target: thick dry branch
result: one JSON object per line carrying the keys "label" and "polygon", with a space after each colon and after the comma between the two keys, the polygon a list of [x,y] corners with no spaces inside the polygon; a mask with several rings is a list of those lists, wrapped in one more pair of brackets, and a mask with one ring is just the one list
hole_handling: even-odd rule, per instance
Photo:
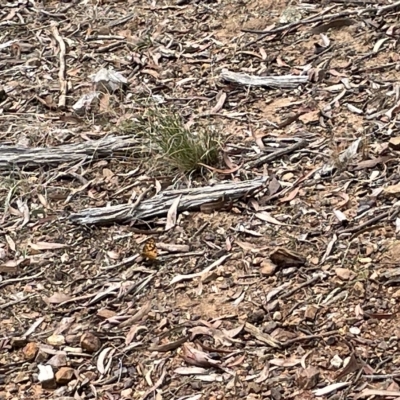
{"label": "thick dry branch", "polygon": [[115,223],[126,223],[132,221],[155,217],[166,216],[168,211],[175,200],[181,196],[177,211],[180,212],[198,208],[202,205],[223,199],[228,201],[241,198],[261,188],[265,182],[266,178],[261,178],[250,181],[236,182],[226,182],[213,186],[176,190],[167,190],[137,205],[127,204],[101,208],[92,208],[70,215],[69,219],[73,222],[79,224],[94,224],[105,225]]}
{"label": "thick dry branch", "polygon": [[285,155],[290,154],[297,150],[299,150],[307,146],[308,142],[306,140],[302,139],[292,145],[282,149],[280,149],[273,153],[262,156],[261,156],[255,160],[248,163],[247,162],[246,168],[251,169],[249,168],[254,168],[259,167],[266,163],[273,161]]}
{"label": "thick dry branch", "polygon": [[224,68],[221,72],[221,78],[227,81],[241,84],[251,86],[264,86],[276,88],[295,88],[302,84],[306,84],[308,80],[308,76],[287,75],[285,76],[255,76],[242,73],[237,73],[230,71]]}
{"label": "thick dry branch", "polygon": [[47,148],[26,148],[11,146],[0,146],[0,170],[13,170],[16,168],[34,168],[49,165],[57,165],[68,162],[80,161],[86,158],[96,158],[112,156],[116,150],[127,150],[131,152],[138,147],[138,141],[130,136],[125,136],[115,137],[111,136],[99,140],[86,142],[78,144],[65,145]]}
{"label": "thick dry branch", "polygon": [[285,31],[289,31],[301,25],[305,25],[313,23],[336,19],[355,15],[372,14],[381,15],[396,8],[400,7],[400,1],[390,4],[379,7],[373,8],[366,8],[350,10],[343,11],[338,13],[321,15],[304,19],[286,24],[273,29],[267,31],[263,30],[242,29],[243,32],[257,34],[263,35],[247,44],[247,46],[255,43],[263,39],[269,35],[280,33]]}

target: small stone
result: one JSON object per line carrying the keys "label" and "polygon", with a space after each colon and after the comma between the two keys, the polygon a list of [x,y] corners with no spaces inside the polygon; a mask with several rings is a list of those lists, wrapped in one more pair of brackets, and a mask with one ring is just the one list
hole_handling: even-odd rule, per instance
{"label": "small stone", "polygon": [[74,369],[69,367],[61,367],[57,372],[55,378],[56,378],[56,382],[61,385],[65,385],[69,382],[71,381],[74,376]]}
{"label": "small stone", "polygon": [[[123,383],[123,388],[125,389],[132,388],[134,386],[135,382],[131,377],[127,378]],[[130,373],[129,368],[127,371],[128,375]]]}
{"label": "small stone", "polygon": [[121,393],[121,398],[124,399],[131,399],[132,397],[133,389],[129,388],[128,389],[122,390]]}
{"label": "small stone", "polygon": [[273,316],[273,320],[277,321],[281,321],[282,320],[282,316],[281,312],[277,311],[275,312],[274,312]]}
{"label": "small stone", "polygon": [[262,323],[265,317],[265,312],[261,309],[256,309],[254,312],[249,314],[249,322],[256,324]]}
{"label": "small stone", "polygon": [[67,344],[71,345],[75,345],[79,343],[79,335],[68,334],[70,335],[66,335],[65,339]]}
{"label": "small stone", "polygon": [[294,174],[290,172],[287,173],[282,176],[282,181],[289,181],[293,179],[294,178]]}
{"label": "small stone", "polygon": [[306,308],[304,316],[305,318],[306,319],[310,321],[315,320],[317,312],[318,312],[318,307],[314,305],[308,305]]}
{"label": "small stone", "polygon": [[280,307],[278,299],[273,301],[267,304],[266,309],[269,312],[273,312],[279,310]]}
{"label": "small stone", "polygon": [[350,327],[349,332],[353,334],[354,335],[359,335],[361,332],[360,328],[356,327]]}
{"label": "small stone", "polygon": [[262,390],[260,385],[254,382],[250,382],[248,386],[248,393],[252,393],[259,394],[261,391]]}
{"label": "small stone", "polygon": [[271,398],[274,400],[282,400],[283,398],[281,391],[279,386],[277,387],[272,387],[271,390]]}
{"label": "small stone", "polygon": [[349,280],[352,276],[353,275],[352,271],[346,268],[336,268],[335,271],[336,275],[342,280]]}
{"label": "small stone", "polygon": [[201,381],[194,381],[190,382],[190,385],[191,389],[198,391],[203,389],[202,388],[203,386]]}
{"label": "small stone", "polygon": [[49,360],[47,364],[52,366],[53,368],[58,369],[58,368],[66,366],[67,362],[67,353],[63,351],[60,351]]}
{"label": "small stone", "polygon": [[264,261],[264,257],[255,257],[252,261],[252,265],[256,266],[259,265]]}
{"label": "small stone", "polygon": [[392,137],[389,141],[389,147],[394,150],[396,151],[400,150],[400,137]]}
{"label": "small stone", "polygon": [[387,342],[383,340],[383,341],[380,342],[377,347],[379,348],[377,349],[383,350],[387,350],[388,348],[388,344]]}
{"label": "small stone", "polygon": [[93,381],[97,379],[97,374],[93,371],[86,371],[82,374],[90,381]]}
{"label": "small stone", "polygon": [[277,266],[270,261],[268,260],[264,260],[261,262],[260,271],[260,272],[262,275],[269,276],[273,275],[276,270]]}
{"label": "small stone", "polygon": [[47,341],[50,345],[58,347],[64,345],[65,343],[65,338],[63,335],[59,335],[55,334],[47,338]]}
{"label": "small stone", "polygon": [[101,346],[101,342],[99,338],[93,334],[88,332],[82,335],[80,340],[80,344],[83,349],[88,352],[91,353],[97,352],[100,348]]}
{"label": "small stone", "polygon": [[24,358],[28,361],[33,361],[35,358],[38,352],[39,348],[36,342],[30,342],[24,347],[23,352]]}
{"label": "small stone", "polygon": [[16,349],[23,348],[28,342],[28,340],[26,338],[22,337],[15,337],[11,339],[11,344],[12,348]]}
{"label": "small stone", "polygon": [[51,366],[49,365],[38,365],[39,371],[38,379],[44,389],[53,389],[56,387],[56,383],[53,370]]}
{"label": "small stone", "polygon": [[41,364],[45,363],[48,359],[49,357],[48,353],[39,348],[39,350],[36,356],[35,361],[36,363]]}
{"label": "small stone", "polygon": [[314,265],[318,265],[320,261],[318,257],[311,257],[309,261],[310,261],[310,263]]}
{"label": "small stone", "polygon": [[363,283],[359,281],[358,281],[354,284],[353,288],[355,293],[359,296],[363,296],[365,293],[365,289]]}
{"label": "small stone", "polygon": [[7,98],[7,94],[3,87],[1,85],[0,88],[0,102],[2,102]]}
{"label": "small stone", "polygon": [[338,368],[342,367],[343,361],[340,356],[336,355],[331,359],[330,363],[333,367]]}
{"label": "small stone", "polygon": [[290,268],[286,268],[282,269],[281,274],[282,272],[282,276],[288,276],[294,274],[297,270],[297,268],[293,267],[288,267]]}
{"label": "small stone", "polygon": [[268,321],[263,327],[263,332],[268,333],[272,332],[272,331],[278,327],[277,323],[273,321]]}
{"label": "small stone", "polygon": [[320,375],[320,373],[318,369],[314,367],[308,367],[308,368],[298,371],[296,378],[297,383],[299,387],[306,390],[310,390],[314,388],[318,383]]}
{"label": "small stone", "polygon": [[7,392],[12,393],[10,394],[17,393],[18,391],[19,386],[14,383],[9,383],[5,388]]}

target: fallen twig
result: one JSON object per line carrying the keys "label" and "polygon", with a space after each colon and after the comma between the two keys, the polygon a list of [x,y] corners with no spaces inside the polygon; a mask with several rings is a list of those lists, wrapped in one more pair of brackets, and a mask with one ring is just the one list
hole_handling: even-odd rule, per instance
{"label": "fallen twig", "polygon": [[12,305],[18,304],[22,302],[24,302],[34,297],[35,297],[39,296],[36,294],[32,294],[34,295],[27,296],[27,297],[15,300],[0,305],[0,310],[3,310],[8,307]]}
{"label": "fallen twig", "polygon": [[[355,233],[361,230],[366,227],[371,225],[391,215],[392,215],[392,211],[390,210],[380,214],[361,224],[357,226],[350,228],[345,229],[337,232],[337,234],[351,233]],[[400,212],[400,207],[397,212],[397,213]]]}
{"label": "fallen twig", "polygon": [[304,139],[299,141],[294,144],[283,149],[277,150],[276,152],[263,156],[259,157],[258,159],[251,162],[247,163],[246,167],[247,169],[259,167],[266,163],[277,159],[283,156],[284,155],[289,154],[295,151],[303,148],[307,146],[308,142]]}
{"label": "fallen twig", "polygon": [[293,22],[276,28],[268,31],[262,30],[242,29],[243,32],[257,34],[261,34],[260,37],[247,44],[248,45],[253,44],[261,40],[270,35],[292,30],[292,29],[301,25],[305,25],[317,22],[321,22],[325,21],[329,19],[335,19],[349,16],[353,15],[370,14],[374,14],[381,15],[385,12],[389,11],[394,8],[400,6],[400,1],[390,5],[383,6],[378,8],[365,8],[361,9],[349,10],[333,14],[321,15],[317,17],[312,17]]}
{"label": "fallen twig", "polygon": [[392,373],[392,374],[374,375],[376,374],[370,375],[362,375],[363,378],[373,380],[384,380],[388,379],[399,378],[400,377],[400,373]]}
{"label": "fallen twig", "polygon": [[310,285],[311,285],[316,282],[325,277],[323,274],[316,274],[315,276],[303,283],[289,291],[285,292],[282,296],[279,296],[279,298],[287,298],[289,297],[299,290]]}
{"label": "fallen twig", "polygon": [[290,339],[284,342],[280,342],[282,347],[287,347],[300,341],[305,341],[315,339],[321,339],[327,336],[334,336],[338,334],[338,331],[330,331],[319,334],[303,336],[299,336],[293,339]]}
{"label": "fallen twig", "polygon": [[238,73],[230,71],[226,69],[222,69],[221,74],[222,79],[230,82],[239,83],[244,85],[255,86],[266,86],[276,88],[295,88],[302,84],[308,83],[308,76],[291,75],[279,76],[255,76],[242,73]]}
{"label": "fallen twig", "polygon": [[203,276],[204,275],[211,271],[215,268],[220,265],[227,259],[232,256],[229,254],[225,255],[224,255],[217,260],[202,271],[198,273],[194,273],[185,275],[178,275],[176,276],[171,280],[170,285],[180,282],[184,280],[188,280]]}
{"label": "fallen twig", "polygon": [[60,49],[59,59],[60,59],[59,75],[60,87],[60,95],[58,105],[60,108],[64,108],[66,104],[67,86],[67,80],[65,79],[66,75],[66,62],[65,64],[66,48],[65,43],[59,33],[57,26],[57,24],[52,24],[51,29],[52,33],[59,45]]}

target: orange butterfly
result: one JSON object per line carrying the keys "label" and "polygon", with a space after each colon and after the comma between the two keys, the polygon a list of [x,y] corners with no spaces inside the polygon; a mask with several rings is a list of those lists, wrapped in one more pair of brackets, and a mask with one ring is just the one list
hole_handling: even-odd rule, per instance
{"label": "orange butterfly", "polygon": [[157,256],[158,254],[155,240],[151,236],[145,243],[143,247],[141,255],[145,258],[151,261],[153,261],[157,259]]}

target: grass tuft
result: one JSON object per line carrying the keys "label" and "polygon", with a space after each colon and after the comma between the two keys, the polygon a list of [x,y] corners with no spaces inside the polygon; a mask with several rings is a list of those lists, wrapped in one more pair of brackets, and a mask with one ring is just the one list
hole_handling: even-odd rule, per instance
{"label": "grass tuft", "polygon": [[220,146],[220,133],[211,129],[207,129],[201,126],[194,130],[186,128],[181,117],[176,113],[165,108],[148,108],[146,117],[138,119],[136,123],[128,124],[138,133],[138,127],[144,135],[150,139],[151,144],[160,154],[162,159],[166,159],[181,172],[186,173],[197,171],[203,167],[199,164],[205,164],[209,166],[214,166],[218,163],[218,159]]}

